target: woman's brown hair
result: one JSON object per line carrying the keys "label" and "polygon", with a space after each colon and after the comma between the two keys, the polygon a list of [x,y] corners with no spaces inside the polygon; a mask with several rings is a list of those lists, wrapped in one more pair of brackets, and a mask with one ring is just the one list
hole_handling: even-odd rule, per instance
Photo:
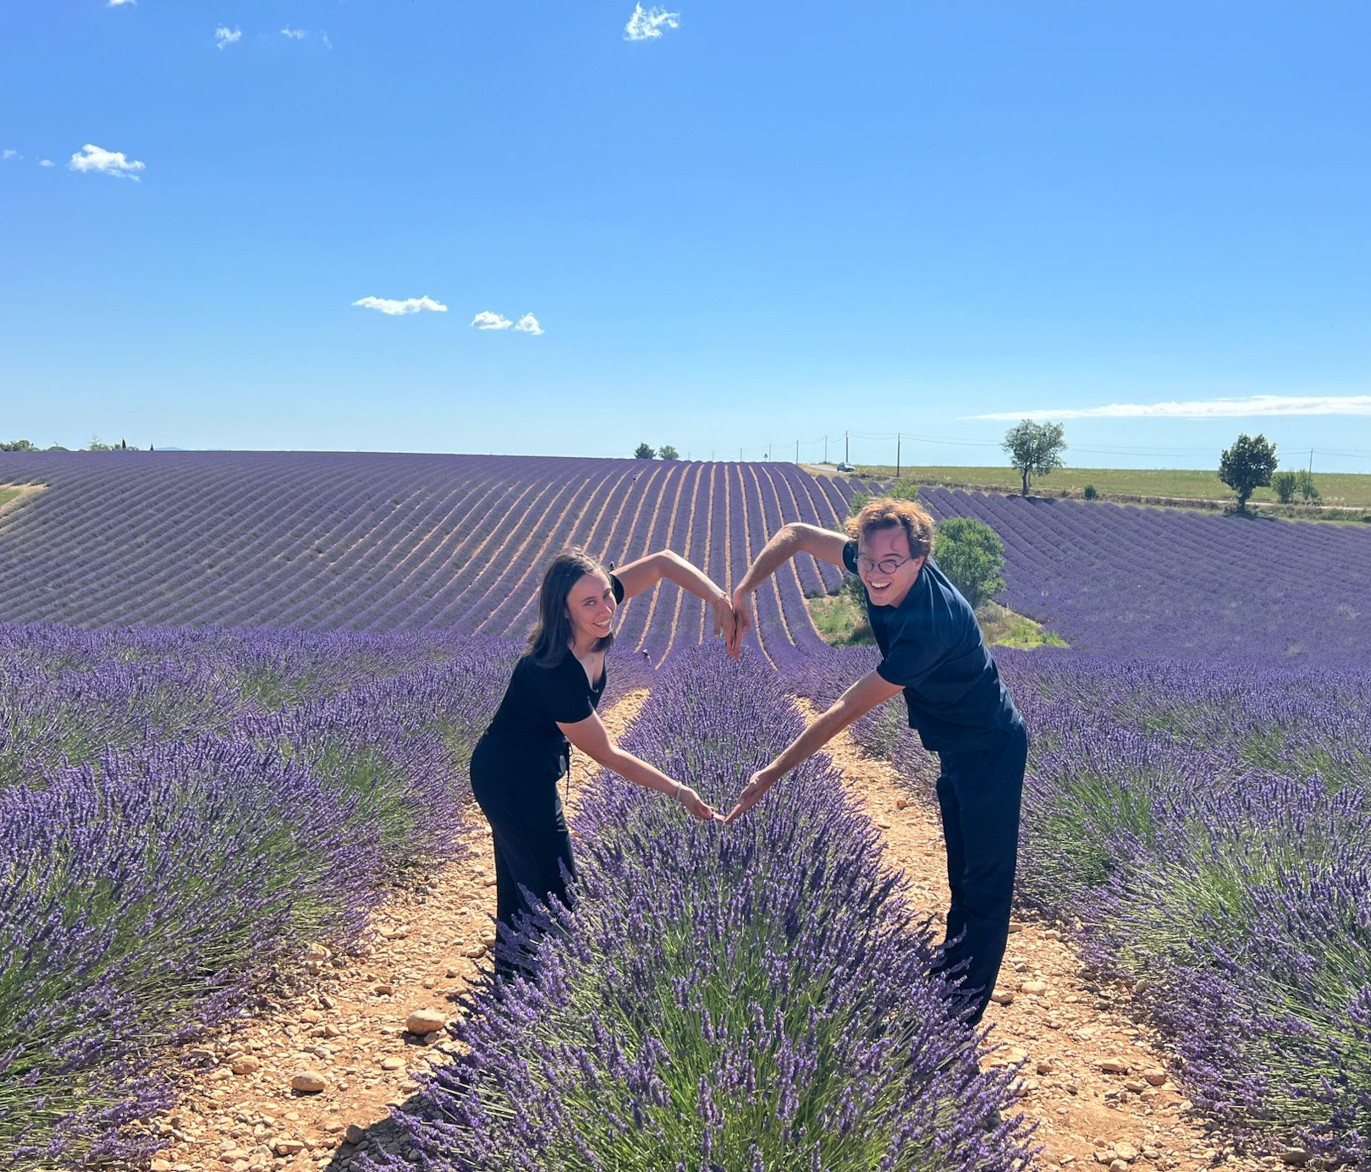
{"label": "woman's brown hair", "polygon": [[[599,560],[580,547],[568,547],[560,552],[547,567],[539,592],[539,619],[528,640],[528,650],[538,667],[550,668],[559,664],[568,652],[574,634],[568,610],[569,591],[587,573],[608,572]],[[615,640],[612,633],[598,640],[593,649],[597,652],[607,651]]]}

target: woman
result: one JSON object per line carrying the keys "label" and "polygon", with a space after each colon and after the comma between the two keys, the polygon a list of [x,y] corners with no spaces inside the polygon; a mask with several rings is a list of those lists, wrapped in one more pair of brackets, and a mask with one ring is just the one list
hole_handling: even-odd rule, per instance
{"label": "woman", "polygon": [[[612,740],[596,712],[606,680],[605,654],[613,641],[611,629],[618,603],[647,591],[665,577],[712,605],[717,631],[732,643],[733,613],[729,595],[698,569],[671,551],[654,553],[611,573],[586,551],[572,547],[559,554],[548,567],[540,589],[538,621],[495,716],[475,748],[471,763],[472,790],[492,829],[496,870],[497,922],[512,927],[518,914],[529,909],[520,886],[539,898],[568,899],[562,868],[574,877],[575,866],[557,783],[569,768],[570,744],[631,782],[665,794],[702,820],[712,821],[720,816],[692,790],[622,749]],[[496,973],[508,973],[513,967],[497,946]]]}

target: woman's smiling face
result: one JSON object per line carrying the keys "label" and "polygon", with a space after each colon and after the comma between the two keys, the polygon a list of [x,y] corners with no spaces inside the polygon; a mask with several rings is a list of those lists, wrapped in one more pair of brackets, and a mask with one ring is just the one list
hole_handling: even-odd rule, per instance
{"label": "woman's smiling face", "polygon": [[608,576],[602,570],[581,575],[567,594],[567,611],[573,630],[574,641],[578,645],[593,645],[594,641],[607,637],[610,633],[617,606]]}
{"label": "woman's smiling face", "polygon": [[911,557],[908,539],[902,525],[893,525],[873,529],[863,534],[858,543],[858,571],[872,604],[879,606],[897,606],[904,600],[917,578],[926,557]]}

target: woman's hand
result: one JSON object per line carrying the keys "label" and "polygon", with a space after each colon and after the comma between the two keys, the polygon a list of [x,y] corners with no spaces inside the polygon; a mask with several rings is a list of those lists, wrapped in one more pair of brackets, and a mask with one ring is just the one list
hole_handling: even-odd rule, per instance
{"label": "woman's hand", "polygon": [[730,654],[737,655],[734,650],[736,618],[732,602],[728,595],[721,592],[711,603],[714,617],[714,632],[716,636],[722,635]]}
{"label": "woman's hand", "polygon": [[727,650],[735,659],[740,658],[743,640],[746,634],[754,625],[753,611],[751,594],[738,589],[733,593],[732,608],[734,623]]}
{"label": "woman's hand", "polygon": [[700,820],[710,822],[722,820],[722,816],[704,801],[695,790],[690,787],[681,785],[675,795],[678,801],[684,806],[687,811]]}

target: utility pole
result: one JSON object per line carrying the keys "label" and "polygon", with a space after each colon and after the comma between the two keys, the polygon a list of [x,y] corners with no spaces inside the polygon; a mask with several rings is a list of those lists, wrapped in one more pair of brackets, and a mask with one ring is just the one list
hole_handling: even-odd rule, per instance
{"label": "utility pole", "polygon": [[845,454],[844,463],[850,463],[850,440],[849,433],[845,431]]}
{"label": "utility pole", "polygon": [[743,460],[743,450],[740,446],[739,453],[739,462],[741,463]]}
{"label": "utility pole", "polygon": [[824,452],[823,463],[828,464],[827,454],[828,450],[828,436],[825,434],[824,441]]}
{"label": "utility pole", "polygon": [[1309,461],[1309,466],[1308,470],[1310,475],[1312,476],[1312,462],[1314,451],[1311,447]]}
{"label": "utility pole", "polygon": [[901,453],[901,435],[897,432],[897,457],[895,475],[897,481],[900,475]]}
{"label": "utility pole", "polygon": [[798,466],[799,462],[799,442],[797,439],[796,444],[796,454],[795,461]]}

